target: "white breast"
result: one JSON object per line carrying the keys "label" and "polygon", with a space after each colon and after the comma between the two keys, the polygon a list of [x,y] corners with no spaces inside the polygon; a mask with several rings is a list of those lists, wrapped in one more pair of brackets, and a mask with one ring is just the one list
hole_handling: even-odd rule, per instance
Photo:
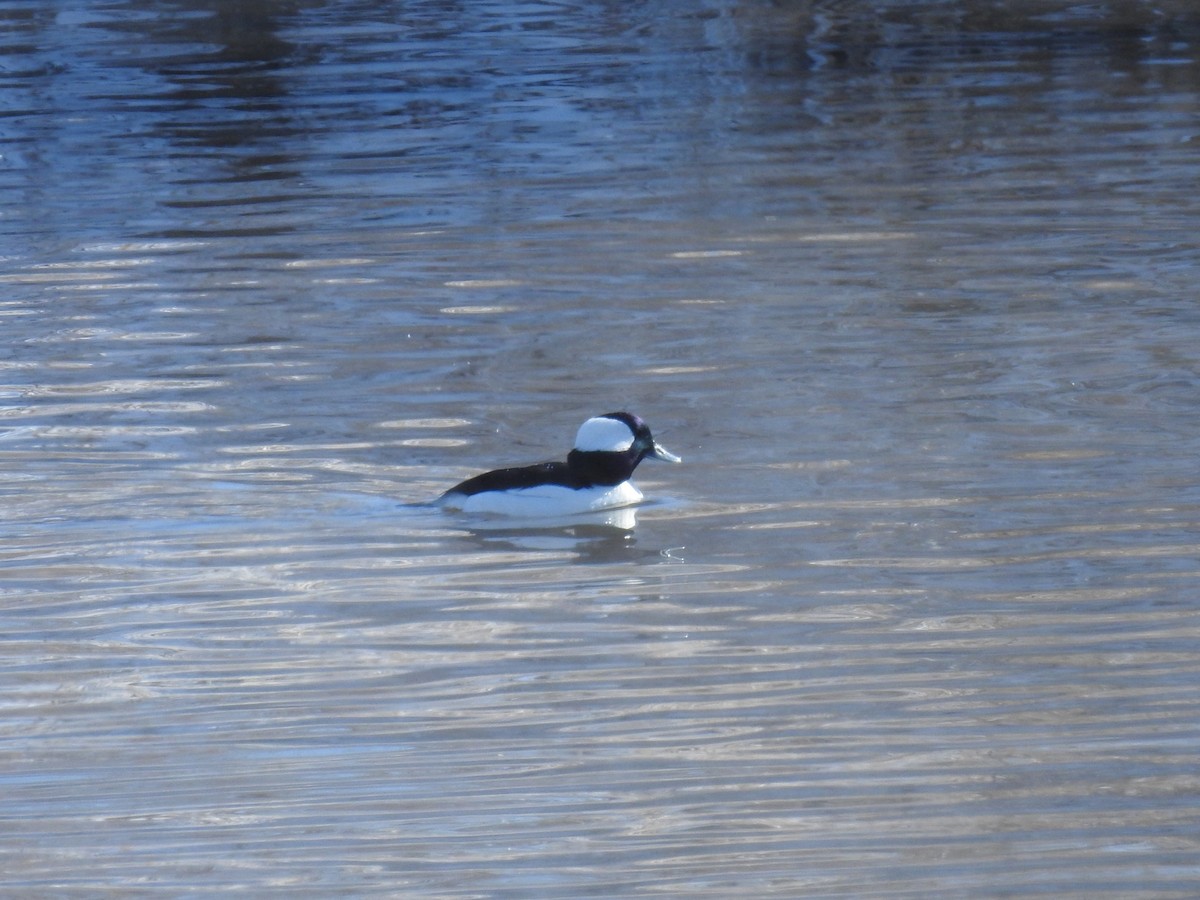
{"label": "white breast", "polygon": [[586,488],[577,490],[557,485],[543,485],[527,488],[502,491],[489,491],[463,497],[450,495],[445,504],[469,513],[497,514],[532,517],[558,517],[628,506],[641,502],[644,494],[631,483],[627,481],[614,486]]}

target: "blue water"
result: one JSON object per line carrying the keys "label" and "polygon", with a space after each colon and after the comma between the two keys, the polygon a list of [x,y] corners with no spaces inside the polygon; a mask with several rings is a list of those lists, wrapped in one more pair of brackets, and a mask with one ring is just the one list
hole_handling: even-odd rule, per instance
{"label": "blue water", "polygon": [[[529,897],[1195,897],[1200,891],[1197,831],[1200,323],[1196,305],[1200,19],[1188,3],[732,3],[29,3],[0,7],[0,570],[0,786],[0,891],[6,896],[167,895]],[[637,411],[685,465],[642,465],[636,522],[512,525],[448,515],[424,503],[474,471],[562,456],[582,419],[619,407]]]}

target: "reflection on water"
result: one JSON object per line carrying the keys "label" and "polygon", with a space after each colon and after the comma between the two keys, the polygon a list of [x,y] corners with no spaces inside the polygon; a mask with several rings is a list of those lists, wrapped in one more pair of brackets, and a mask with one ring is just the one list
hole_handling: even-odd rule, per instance
{"label": "reflection on water", "polygon": [[[799,3],[775,7],[718,0],[695,5],[395,4],[7,4],[0,12],[0,507],[3,840],[0,882],[11,896],[137,891],[444,896],[1196,896],[1197,607],[1200,541],[1195,201],[1200,22],[1189,3]],[[642,409],[687,464],[637,475],[651,503],[611,520],[521,524],[448,515],[426,504],[471,470],[541,455],[598,408]]]}

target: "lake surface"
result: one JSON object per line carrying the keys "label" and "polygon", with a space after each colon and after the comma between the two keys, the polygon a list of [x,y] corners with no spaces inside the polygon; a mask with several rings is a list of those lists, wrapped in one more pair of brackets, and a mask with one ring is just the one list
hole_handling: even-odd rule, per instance
{"label": "lake surface", "polygon": [[[381,3],[13,0],[0,7],[0,772],[0,892],[7,897],[189,896],[676,897],[1196,897],[1200,892],[1200,16],[1191,2],[917,2]],[[643,464],[636,524],[473,521],[426,505],[446,487],[481,469],[563,456],[583,419],[615,408],[637,411],[685,465]]]}

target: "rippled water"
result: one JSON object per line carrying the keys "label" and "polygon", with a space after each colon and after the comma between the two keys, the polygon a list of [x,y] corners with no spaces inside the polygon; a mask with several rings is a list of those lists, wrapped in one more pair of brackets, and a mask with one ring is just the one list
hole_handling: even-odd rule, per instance
{"label": "rippled water", "polygon": [[[7,897],[169,895],[604,897],[1197,896],[1200,892],[1200,613],[1200,308],[1196,304],[1200,22],[1189,3],[690,3],[28,3],[0,8],[0,651],[0,886]],[[686,465],[641,467],[637,526],[479,523],[422,504],[475,470],[562,455],[582,418],[614,408],[635,409]]]}

